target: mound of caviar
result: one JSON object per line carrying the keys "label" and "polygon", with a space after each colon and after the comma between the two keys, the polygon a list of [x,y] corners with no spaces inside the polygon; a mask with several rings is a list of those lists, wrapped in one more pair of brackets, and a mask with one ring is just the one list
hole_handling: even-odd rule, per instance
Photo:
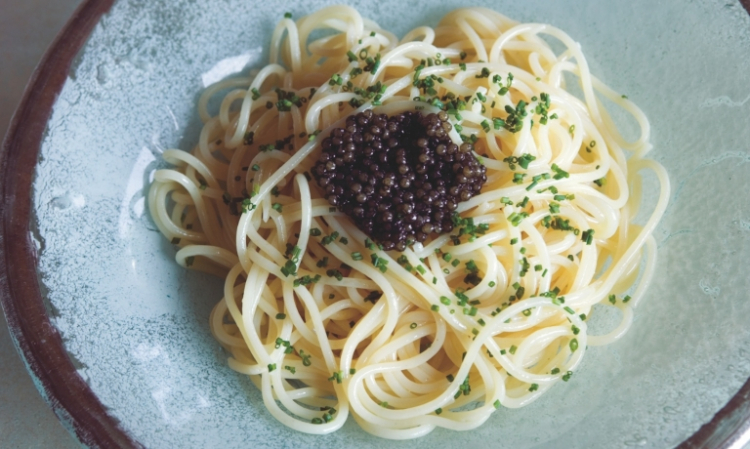
{"label": "mound of caviar", "polygon": [[404,250],[410,242],[424,242],[430,234],[449,233],[453,228],[452,216],[460,202],[466,201],[479,192],[486,180],[486,170],[472,154],[472,144],[455,145],[448,136],[451,126],[445,113],[424,115],[418,112],[404,112],[391,117],[368,110],[347,118],[345,128],[334,129],[322,143],[322,152],[313,170],[314,176],[330,204],[349,216],[360,229],[387,250]]}

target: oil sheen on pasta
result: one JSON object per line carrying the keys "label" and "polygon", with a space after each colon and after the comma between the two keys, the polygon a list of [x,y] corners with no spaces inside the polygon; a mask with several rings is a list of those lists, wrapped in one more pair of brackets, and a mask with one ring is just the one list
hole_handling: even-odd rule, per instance
{"label": "oil sheen on pasta", "polygon": [[[210,318],[214,336],[230,354],[229,366],[249,376],[261,391],[268,411],[285,425],[304,432],[322,434],[340,429],[350,414],[366,432],[395,440],[423,436],[438,427],[464,431],[481,425],[498,407],[517,408],[533,402],[559,381],[571,380],[588,346],[611,343],[625,334],[652,275],[657,249],[651,234],[667,206],[669,179],[661,165],[644,157],[650,149],[649,124],[640,108],[593,77],[578,44],[558,28],[543,24],[520,24],[488,9],[468,8],[449,12],[435,28],[418,27],[400,39],[348,6],[334,6],[295,20],[288,13],[278,24],[271,39],[270,63],[249,77],[228,79],[206,89],[197,106],[204,126],[193,151],[167,150],[162,156],[176,168],[157,170],[149,195],[150,212],[162,233],[178,246],[177,263],[225,277],[224,291]],[[349,116],[369,109],[390,116],[406,111],[447,114],[453,143],[472,142],[475,157],[486,167],[487,180],[478,195],[458,205],[451,234],[435,235],[400,252],[382,250],[330,204],[310,173],[320,156],[322,140]],[[622,322],[606,336],[587,334],[587,319],[595,303],[621,310]],[[632,116],[641,128],[638,139],[626,142],[600,101],[606,99]],[[651,171],[661,187],[655,207],[636,225],[643,171]],[[565,89],[565,74],[576,80],[578,96]],[[222,103],[214,114],[206,105],[216,96]],[[564,50],[556,54],[546,42],[556,40]]]}

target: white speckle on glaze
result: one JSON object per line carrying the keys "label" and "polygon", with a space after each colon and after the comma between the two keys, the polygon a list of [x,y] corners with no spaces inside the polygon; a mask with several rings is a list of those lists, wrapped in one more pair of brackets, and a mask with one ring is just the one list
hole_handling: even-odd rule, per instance
{"label": "white speckle on glaze", "polygon": [[262,52],[262,47],[257,47],[253,49],[236,56],[232,56],[222,59],[207,71],[201,75],[202,85],[207,87],[223,79],[240,72],[250,64],[256,65],[261,62],[260,59]]}
{"label": "white speckle on glaze", "polygon": [[720,287],[716,286],[712,286],[708,280],[704,278],[699,281],[699,286],[705,295],[715,297],[720,294]]}
{"label": "white speckle on glaze", "polygon": [[722,96],[714,98],[708,99],[703,103],[703,107],[710,108],[718,107],[722,106],[738,108],[736,107],[743,107],[750,99],[750,94],[742,100],[738,101],[733,100],[727,96]]}

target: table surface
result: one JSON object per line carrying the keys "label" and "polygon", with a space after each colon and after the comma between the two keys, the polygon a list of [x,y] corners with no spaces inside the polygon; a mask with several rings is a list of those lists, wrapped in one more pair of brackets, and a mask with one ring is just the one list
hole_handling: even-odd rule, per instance
{"label": "table surface", "polygon": [[[18,105],[27,82],[46,49],[82,0],[0,0],[0,136],[4,136],[13,113]],[[60,423],[55,415],[39,394],[12,342],[4,315],[0,312],[0,448],[77,448],[81,445]]]}

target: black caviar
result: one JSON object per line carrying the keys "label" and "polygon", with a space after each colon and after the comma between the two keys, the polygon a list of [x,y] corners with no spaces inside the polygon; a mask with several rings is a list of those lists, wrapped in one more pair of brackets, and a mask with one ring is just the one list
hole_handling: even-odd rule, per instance
{"label": "black caviar", "polygon": [[360,229],[387,250],[396,249],[402,252],[410,242],[424,242],[429,235],[450,232],[453,228],[452,217],[459,203],[467,200],[479,192],[486,180],[486,168],[473,156],[471,144],[455,145],[448,135],[452,127],[445,112],[426,115],[409,111],[390,117],[367,110],[347,118],[345,128],[336,128],[322,143],[322,152],[313,170],[313,174],[329,202],[350,217]]}

